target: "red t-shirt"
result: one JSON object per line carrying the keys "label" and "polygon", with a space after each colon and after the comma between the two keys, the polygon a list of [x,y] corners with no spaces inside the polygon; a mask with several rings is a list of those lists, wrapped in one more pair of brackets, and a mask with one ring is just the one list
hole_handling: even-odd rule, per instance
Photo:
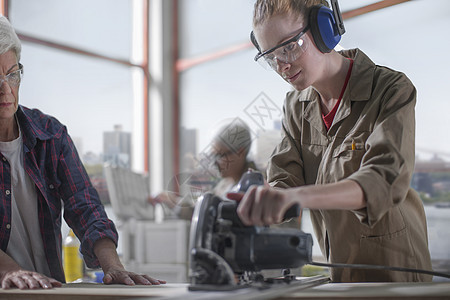
{"label": "red t-shirt", "polygon": [[348,83],[351,74],[353,63],[353,59],[349,59],[350,63],[348,71],[346,77],[345,82],[341,91],[339,98],[337,102],[331,111],[326,115],[322,114],[322,118],[327,129],[328,131],[333,122],[336,113],[344,93]]}

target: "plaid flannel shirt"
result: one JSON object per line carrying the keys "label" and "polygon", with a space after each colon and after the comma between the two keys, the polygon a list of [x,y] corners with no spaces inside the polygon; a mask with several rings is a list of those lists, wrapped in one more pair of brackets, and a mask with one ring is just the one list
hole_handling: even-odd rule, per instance
{"label": "plaid flannel shirt", "polygon": [[[64,274],[62,263],[61,212],[64,207],[64,219],[81,241],[81,252],[88,267],[99,267],[98,260],[93,252],[94,243],[98,240],[104,238],[109,238],[117,245],[118,236],[113,222],[109,220],[99,199],[98,193],[94,189],[86,172],[80,160],[74,145],[64,126],[54,118],[34,109],[29,109],[20,105],[16,113],[23,136],[24,166],[27,173],[35,184],[37,193],[38,218],[47,261],[53,278],[64,282]],[[0,247],[5,253],[10,238],[11,220],[11,170],[8,162],[0,152]]]}

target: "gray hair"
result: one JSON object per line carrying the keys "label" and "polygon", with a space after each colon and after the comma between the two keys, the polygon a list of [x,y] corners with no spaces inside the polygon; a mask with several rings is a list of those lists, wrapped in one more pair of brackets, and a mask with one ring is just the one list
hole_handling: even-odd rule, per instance
{"label": "gray hair", "polygon": [[3,54],[11,50],[16,54],[17,62],[21,61],[20,60],[21,50],[21,43],[14,29],[6,17],[0,14],[0,54]]}
{"label": "gray hair", "polygon": [[219,142],[223,144],[232,151],[236,153],[243,149],[245,151],[245,155],[247,155],[251,147],[252,140],[251,133],[250,129],[246,123],[239,118],[234,118],[231,122],[227,122],[227,124],[223,125],[217,130],[212,142]]}

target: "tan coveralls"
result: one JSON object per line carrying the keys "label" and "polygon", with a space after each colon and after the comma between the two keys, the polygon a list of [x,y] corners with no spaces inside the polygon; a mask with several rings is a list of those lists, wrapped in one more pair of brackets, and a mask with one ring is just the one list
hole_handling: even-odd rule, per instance
{"label": "tan coveralls", "polygon": [[[269,162],[267,173],[270,185],[285,188],[313,184],[317,185],[337,182],[344,179],[354,180],[362,187],[368,207],[357,211],[333,210],[311,210],[311,219],[322,252],[329,262],[383,265],[431,270],[431,262],[428,248],[426,220],[422,202],[418,195],[410,186],[415,160],[415,113],[416,89],[404,74],[374,64],[361,50],[353,49],[340,53],[355,60],[350,79],[331,127],[327,133],[321,114],[319,94],[311,87],[302,91],[293,91],[288,93],[284,104],[283,135]],[[405,272],[332,268],[332,280],[338,282],[373,281],[430,281],[432,276]]]}

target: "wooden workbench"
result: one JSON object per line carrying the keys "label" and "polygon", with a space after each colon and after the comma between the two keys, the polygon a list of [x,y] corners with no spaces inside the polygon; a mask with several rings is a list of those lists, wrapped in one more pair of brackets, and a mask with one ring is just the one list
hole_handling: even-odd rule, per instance
{"label": "wooden workbench", "polygon": [[327,283],[312,287],[304,288],[297,288],[293,285],[286,285],[281,289],[268,289],[264,290],[252,289],[244,289],[227,292],[196,292],[188,291],[188,284],[169,284],[157,286],[133,286],[93,284],[82,283],[78,284],[66,284],[62,287],[49,290],[20,290],[16,289],[6,290],[0,289],[0,299],[72,300],[77,299],[89,300],[118,299],[159,299],[163,300],[174,299],[181,299],[185,300],[196,299],[256,299],[260,300],[269,299],[291,300],[298,299],[398,299],[450,299],[450,282],[434,283]]}

